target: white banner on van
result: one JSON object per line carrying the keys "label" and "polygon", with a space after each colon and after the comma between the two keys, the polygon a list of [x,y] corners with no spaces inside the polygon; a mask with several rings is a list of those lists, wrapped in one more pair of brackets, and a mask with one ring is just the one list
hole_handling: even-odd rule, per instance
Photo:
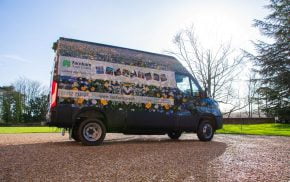
{"label": "white banner on van", "polygon": [[98,99],[103,99],[111,101],[125,102],[140,103],[146,103],[150,102],[153,104],[163,104],[174,105],[174,100],[172,99],[159,98],[155,97],[140,96],[126,95],[116,94],[104,93],[94,92],[76,91],[63,89],[59,89],[58,91],[58,95],[59,97],[68,98],[82,98],[87,100]]}
{"label": "white banner on van", "polygon": [[175,74],[173,71],[169,71],[140,67],[121,64],[93,60],[76,58],[72,57],[60,56],[59,64],[58,67],[58,71],[59,75],[63,76],[82,77],[95,80],[95,79],[116,81],[121,82],[140,84],[152,85],[160,87],[169,87],[176,88]]}

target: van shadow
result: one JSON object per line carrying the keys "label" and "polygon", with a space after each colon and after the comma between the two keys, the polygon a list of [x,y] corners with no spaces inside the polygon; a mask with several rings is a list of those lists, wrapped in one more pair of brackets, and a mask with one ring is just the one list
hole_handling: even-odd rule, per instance
{"label": "van shadow", "polygon": [[[94,148],[96,149],[105,147],[109,146],[122,145],[126,145],[133,144],[137,146],[140,145],[152,145],[159,144],[159,146],[166,145],[166,144],[171,145],[192,144],[193,146],[195,145],[199,146],[203,145],[208,146],[223,146],[223,148],[226,148],[226,144],[222,142],[214,141],[207,142],[203,142],[199,140],[193,139],[185,139],[175,140],[164,138],[158,138],[148,136],[144,137],[140,136],[137,137],[133,136],[130,136],[126,137],[109,139],[105,139],[103,143],[101,145],[97,146],[86,146],[81,143],[82,142],[77,142],[73,140],[60,142],[47,142],[47,144],[49,144],[53,146],[68,146],[77,147],[79,146],[87,148]],[[46,143],[41,143],[44,144]]]}
{"label": "van shadow", "polygon": [[[102,145],[98,146],[84,146],[80,143],[72,141],[54,142],[0,146],[0,157],[4,165],[0,165],[0,170],[10,171],[3,177],[7,179],[11,176],[15,179],[23,179],[28,172],[37,175],[41,174],[46,176],[46,180],[55,179],[55,175],[61,174],[86,176],[88,170],[83,170],[79,171],[80,168],[91,169],[95,177],[106,176],[106,181],[113,181],[117,178],[123,179],[127,181],[134,179],[145,179],[148,181],[161,181],[168,178],[179,181],[184,181],[189,177],[193,178],[197,181],[202,181],[209,176],[212,177],[219,173],[215,169],[211,169],[209,164],[224,153],[227,147],[226,143],[215,141],[207,142],[191,139],[183,139],[175,141],[170,139],[151,136],[139,137],[123,136],[125,137],[106,139]],[[48,168],[54,170],[45,170]],[[21,160],[21,165],[18,164]],[[91,178],[84,178],[88,180]]]}

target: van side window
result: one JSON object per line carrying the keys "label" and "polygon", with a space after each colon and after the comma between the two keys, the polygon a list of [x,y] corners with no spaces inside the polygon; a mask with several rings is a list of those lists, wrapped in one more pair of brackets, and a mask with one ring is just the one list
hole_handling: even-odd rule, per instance
{"label": "van side window", "polygon": [[193,80],[192,79],[190,80],[192,88],[193,96],[198,96],[199,94],[199,90],[200,92],[199,88]]}
{"label": "van side window", "polygon": [[184,93],[188,95],[191,95],[191,92],[190,81],[189,77],[184,75],[176,74],[175,76],[176,78],[177,88]]}

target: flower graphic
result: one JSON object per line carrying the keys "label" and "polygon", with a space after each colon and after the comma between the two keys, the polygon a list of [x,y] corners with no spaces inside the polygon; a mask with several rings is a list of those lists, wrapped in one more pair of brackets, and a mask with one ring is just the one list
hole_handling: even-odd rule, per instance
{"label": "flower graphic", "polygon": [[105,82],[104,87],[107,88],[109,87],[109,83],[107,82]]}
{"label": "flower graphic", "polygon": [[108,105],[108,101],[104,99],[101,99],[100,101],[103,106],[104,106]]}
{"label": "flower graphic", "polygon": [[167,95],[166,94],[162,94],[162,98],[167,98]]}
{"label": "flower graphic", "polygon": [[170,109],[170,105],[169,104],[165,104],[164,107],[167,111],[168,110]]}
{"label": "flower graphic", "polygon": [[72,86],[74,87],[78,87],[80,85],[76,82],[74,82]]}
{"label": "flower graphic", "polygon": [[148,92],[149,90],[149,88],[147,86],[144,88],[145,92]]}
{"label": "flower graphic", "polygon": [[91,87],[90,89],[93,93],[95,91],[95,87]]}
{"label": "flower graphic", "polygon": [[152,104],[153,103],[150,102],[146,103],[145,107],[148,109],[150,109],[152,105]]}
{"label": "flower graphic", "polygon": [[97,104],[97,100],[92,100],[92,104],[95,104],[93,105]]}
{"label": "flower graphic", "polygon": [[87,86],[82,86],[81,89],[82,91],[86,91],[87,90]]}
{"label": "flower graphic", "polygon": [[78,98],[77,101],[78,104],[82,104],[84,102],[84,98]]}

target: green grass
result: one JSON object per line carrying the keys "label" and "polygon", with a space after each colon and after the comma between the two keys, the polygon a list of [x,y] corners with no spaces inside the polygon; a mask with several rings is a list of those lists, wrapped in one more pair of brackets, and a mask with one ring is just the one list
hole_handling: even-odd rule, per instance
{"label": "green grass", "polygon": [[[290,124],[249,124],[245,125],[235,124],[224,124],[223,129],[218,130],[217,133],[224,134],[239,134],[260,135],[264,135],[283,136],[290,136]],[[0,134],[31,133],[50,133],[61,132],[61,129],[60,129],[53,127],[0,127]]]}
{"label": "green grass", "polygon": [[217,130],[217,133],[224,134],[240,134],[259,135],[278,136],[290,136],[290,124],[279,124],[271,123],[269,124],[247,124],[243,125],[239,124],[224,124],[223,129]]}
{"label": "green grass", "polygon": [[62,130],[55,127],[0,127],[0,134],[7,134],[24,133],[52,133],[59,132]]}

